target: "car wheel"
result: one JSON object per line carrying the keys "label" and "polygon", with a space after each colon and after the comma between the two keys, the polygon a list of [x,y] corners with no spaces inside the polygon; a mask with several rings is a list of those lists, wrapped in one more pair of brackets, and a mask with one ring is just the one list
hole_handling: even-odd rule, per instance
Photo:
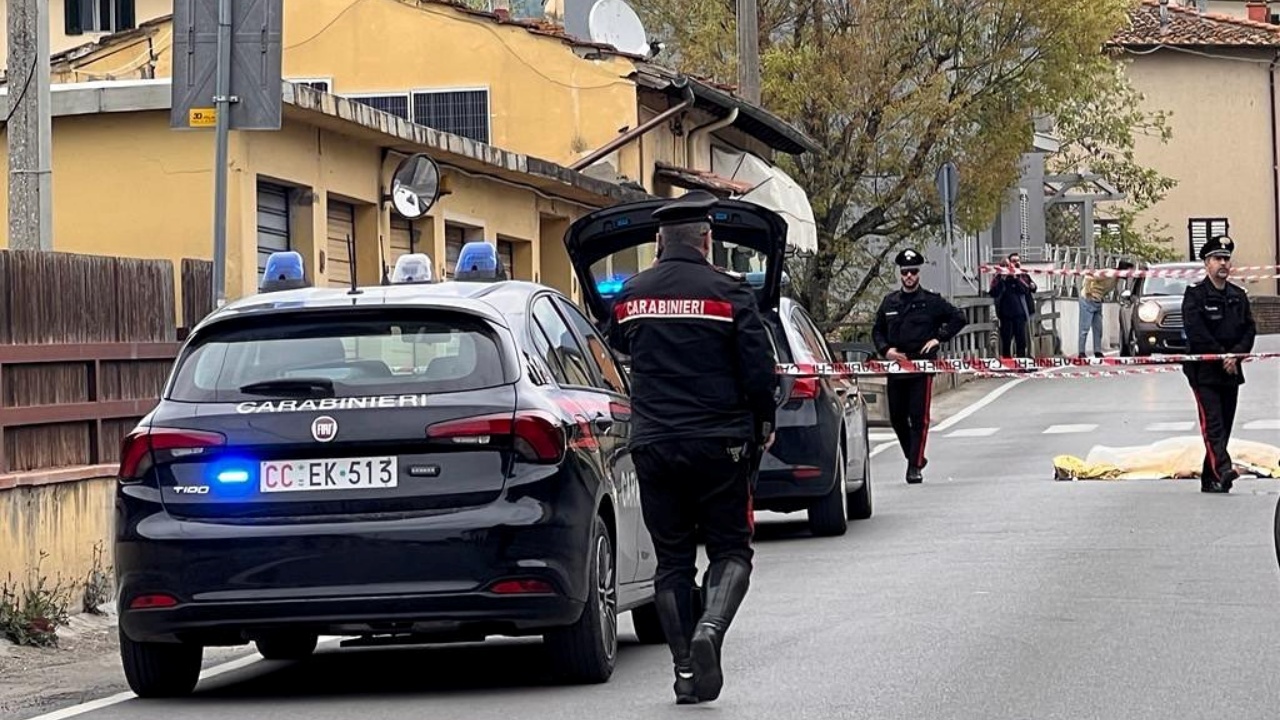
{"label": "car wheel", "polygon": [[849,494],[847,502],[848,508],[848,519],[853,520],[862,520],[870,518],[873,513],[871,463],[869,437],[864,429],[864,459],[865,457],[863,484],[859,490]]}
{"label": "car wheel", "polygon": [[547,633],[544,638],[550,652],[556,673],[566,681],[585,683],[603,683],[610,678],[615,666],[617,651],[617,594],[616,561],[607,526],[601,518],[596,516],[589,558],[588,596],[582,614],[573,625]]}
{"label": "car wheel", "polygon": [[638,641],[642,644],[653,645],[666,643],[666,639],[657,610],[656,602],[651,602],[644,605],[637,607],[630,612]]}
{"label": "car wheel", "polygon": [[845,452],[841,446],[834,471],[835,481],[830,492],[808,509],[808,518],[811,532],[816,536],[840,536],[845,534],[848,524],[847,507],[846,472]]}
{"label": "car wheel", "polygon": [[158,643],[136,642],[128,638],[122,630],[118,630],[119,650],[126,679],[131,690],[141,698],[169,698],[189,695],[198,683],[202,660],[203,650],[202,646],[182,643]]}
{"label": "car wheel", "polygon": [[267,660],[299,660],[309,657],[314,652],[319,638],[313,634],[274,634],[256,639],[255,644],[259,653]]}

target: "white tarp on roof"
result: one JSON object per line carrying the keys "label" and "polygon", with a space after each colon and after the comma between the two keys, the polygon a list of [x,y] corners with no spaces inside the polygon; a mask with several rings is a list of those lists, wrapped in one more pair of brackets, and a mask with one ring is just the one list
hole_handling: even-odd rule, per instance
{"label": "white tarp on roof", "polygon": [[788,246],[793,249],[808,252],[817,252],[817,236],[815,219],[806,193],[792,178],[780,169],[752,154],[712,147],[712,172],[719,176],[751,184],[754,189],[734,198],[754,203],[779,213],[788,224]]}

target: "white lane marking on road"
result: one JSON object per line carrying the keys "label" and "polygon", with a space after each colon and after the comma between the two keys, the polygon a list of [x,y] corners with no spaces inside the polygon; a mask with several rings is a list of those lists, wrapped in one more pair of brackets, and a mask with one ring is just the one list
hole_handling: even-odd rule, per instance
{"label": "white lane marking on road", "polygon": [[988,437],[998,432],[1001,429],[997,427],[988,427],[984,428],[969,428],[956,430],[946,435],[949,438],[967,438]]}
{"label": "white lane marking on road", "polygon": [[1280,430],[1280,419],[1271,419],[1269,420],[1257,420],[1249,422],[1243,426],[1243,430]]}
{"label": "white lane marking on road", "polygon": [[[941,433],[989,405],[1001,396],[1015,387],[1027,381],[1027,378],[1019,378],[994,389],[974,403],[930,429],[931,433]],[[873,458],[885,450],[897,446],[896,440],[878,445],[871,452],[869,456]]]}
{"label": "white lane marking on road", "polygon": [[1192,430],[1195,426],[1195,421],[1179,421],[1175,422],[1160,422],[1151,424],[1146,427],[1146,431],[1153,432],[1183,432]]}
{"label": "white lane marking on road", "polygon": [[896,434],[892,432],[881,432],[877,433],[868,433],[869,440],[873,442],[880,442],[896,440]]}
{"label": "white lane marking on road", "polygon": [[[118,694],[65,708],[32,718],[29,720],[64,720],[138,698],[133,692],[127,691]],[[199,680],[203,681],[265,661],[260,654],[254,652],[246,656],[211,667],[201,672]],[[335,636],[323,636],[317,649],[341,639]]]}
{"label": "white lane marking on road", "polygon": [[1091,432],[1099,426],[1095,424],[1065,424],[1063,425],[1053,425],[1044,430],[1042,434],[1059,434],[1080,433]]}

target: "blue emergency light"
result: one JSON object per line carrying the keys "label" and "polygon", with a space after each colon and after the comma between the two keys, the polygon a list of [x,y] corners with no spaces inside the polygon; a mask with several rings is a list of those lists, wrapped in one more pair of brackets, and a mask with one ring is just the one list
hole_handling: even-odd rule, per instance
{"label": "blue emergency light", "polygon": [[608,297],[621,292],[625,281],[622,278],[612,277],[597,282],[597,290],[603,296]]}
{"label": "blue emergency light", "polygon": [[309,287],[305,274],[301,254],[295,251],[283,251],[273,253],[268,256],[259,292],[271,292]]}
{"label": "blue emergency light", "polygon": [[421,253],[414,253],[401,256],[396,262],[390,284],[428,284],[433,282],[432,262],[429,255]]}
{"label": "blue emergency light", "polygon": [[495,246],[483,241],[468,242],[462,247],[455,268],[454,276],[457,281],[484,281],[507,280],[507,275]]}

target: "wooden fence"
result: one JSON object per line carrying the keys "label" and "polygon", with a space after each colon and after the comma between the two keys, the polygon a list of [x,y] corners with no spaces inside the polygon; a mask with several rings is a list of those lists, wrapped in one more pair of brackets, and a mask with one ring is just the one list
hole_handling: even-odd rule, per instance
{"label": "wooden fence", "polygon": [[[173,263],[163,260],[145,260],[36,251],[0,251],[0,474],[118,462],[119,441],[155,404],[178,349]],[[208,261],[183,261],[183,325],[192,325],[211,309]]]}

